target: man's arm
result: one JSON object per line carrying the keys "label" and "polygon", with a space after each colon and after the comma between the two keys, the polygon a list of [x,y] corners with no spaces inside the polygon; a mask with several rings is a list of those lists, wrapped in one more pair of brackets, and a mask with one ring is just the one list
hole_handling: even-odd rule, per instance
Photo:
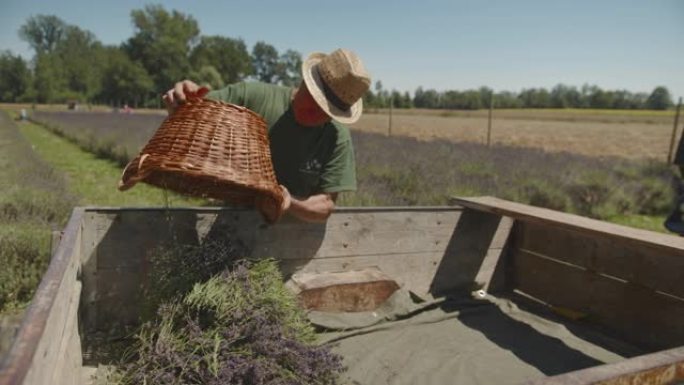
{"label": "man's arm", "polygon": [[335,207],[335,202],[337,198],[337,193],[320,193],[301,200],[291,197],[290,200],[290,204],[287,212],[299,219],[309,222],[325,222],[331,214]]}

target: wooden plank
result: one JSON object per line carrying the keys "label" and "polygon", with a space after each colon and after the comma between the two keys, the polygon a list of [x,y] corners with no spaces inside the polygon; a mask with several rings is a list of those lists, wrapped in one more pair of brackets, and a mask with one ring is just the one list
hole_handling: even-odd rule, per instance
{"label": "wooden plank", "polygon": [[80,384],[80,372],[82,364],[82,353],[78,325],[78,310],[80,301],[81,285],[80,281],[74,281],[74,288],[68,305],[67,318],[64,330],[62,332],[62,337],[59,343],[56,356],[57,365],[54,371],[51,375],[51,379],[56,383],[67,385],[76,385]]}
{"label": "wooden plank", "polygon": [[684,347],[673,349],[628,359],[620,362],[598,366],[550,377],[542,378],[524,383],[528,385],[576,385],[585,384],[608,385],[670,385],[677,384],[684,380]]}
{"label": "wooden plank", "polygon": [[[475,283],[479,273],[481,279],[490,279],[506,242],[510,228],[510,221],[504,220],[499,216],[473,210],[465,210],[459,218],[456,227],[453,231],[446,247],[444,254],[430,286],[430,293],[437,296],[445,295],[454,291],[471,291],[489,284],[484,282]],[[488,262],[483,270],[484,261]]]}
{"label": "wooden plank", "polygon": [[518,247],[527,250],[586,268],[597,273],[613,276],[643,286],[672,295],[684,298],[684,281],[683,277],[684,267],[684,253],[673,251],[666,251],[648,244],[630,244],[614,239],[593,236],[583,232],[544,225],[536,223],[521,223],[516,234]]}
{"label": "wooden plank", "polygon": [[[397,282],[400,286],[408,288],[420,295],[428,294],[430,282],[444,253],[416,253],[414,254],[388,255],[349,257],[314,259],[297,259],[282,260],[279,265],[286,280],[296,272],[316,273],[348,271],[376,267]],[[142,292],[142,272],[119,269],[101,269],[98,273],[99,280],[98,288],[99,292],[95,304],[98,309],[93,325],[100,329],[105,330],[115,325],[131,325],[137,323],[140,312],[139,306]],[[454,280],[464,279],[455,271]]]}
{"label": "wooden plank", "polygon": [[482,289],[486,292],[494,292],[506,290],[509,283],[506,280],[506,273],[509,263],[506,246],[513,228],[514,220],[506,217],[502,217],[497,228],[494,238],[474,280],[478,289]]}
{"label": "wooden plank", "polygon": [[74,383],[74,367],[80,367],[81,361],[80,339],[78,344],[74,344],[72,336],[78,336],[77,317],[81,290],[81,286],[77,279],[79,265],[77,255],[73,255],[65,272],[55,296],[55,300],[42,336],[38,344],[37,352],[32,361],[31,366],[23,383],[34,384],[52,383],[67,384]]}
{"label": "wooden plank", "polygon": [[628,282],[593,273],[585,269],[524,250],[515,250],[513,254],[514,274],[513,280],[517,289],[550,305],[568,309],[587,315],[586,320],[602,326],[613,331],[625,340],[647,349],[657,350],[684,345],[684,301],[675,297],[665,295]]}
{"label": "wooden plank", "polygon": [[[97,268],[91,279],[97,280],[95,287],[96,294],[86,293],[85,298],[96,302],[95,310],[86,312],[87,324],[103,327],[114,322],[136,322],[137,304],[150,250],[163,243],[194,244],[212,239],[232,240],[245,250],[245,255],[256,258],[273,257],[281,260],[282,271],[286,277],[300,269],[310,269],[328,272],[377,266],[400,283],[420,294],[426,294],[433,288],[455,290],[471,289],[478,273],[484,285],[493,275],[510,231],[511,220],[472,211],[463,219],[461,209],[446,208],[432,209],[390,209],[343,209],[335,212],[325,224],[313,224],[285,218],[275,226],[267,226],[256,213],[250,211],[205,209],[197,210],[93,210],[85,227],[95,230],[83,230],[98,246],[91,252],[98,260],[90,265]],[[433,282],[436,270],[446,260],[455,265],[448,268],[444,264],[442,282]],[[478,221],[485,217],[491,230],[488,234]],[[89,283],[88,269],[84,265],[84,285],[93,288]],[[470,235],[483,233],[475,242]]]}
{"label": "wooden plank", "polygon": [[[49,327],[65,326],[66,313],[58,304],[64,305],[68,303],[68,293],[61,289],[66,287],[62,285],[65,280],[75,278],[78,264],[73,260],[77,252],[76,245],[79,240],[79,233],[83,212],[82,208],[75,208],[66,227],[63,240],[56,251],[46,272],[43,277],[10,350],[0,365],[0,384],[7,385],[17,385],[25,383],[52,383],[51,378],[46,382],[24,381],[30,372],[40,373],[40,360],[46,358],[45,354],[50,352],[44,344],[50,336]],[[73,276],[66,277],[66,273],[70,266],[74,272]]]}
{"label": "wooden plank", "polygon": [[526,222],[554,226],[607,238],[620,240],[630,244],[645,244],[671,252],[684,253],[684,238],[610,223],[580,216],[508,201],[492,197],[474,197],[472,198],[453,198],[452,202],[461,206],[481,211],[509,217]]}

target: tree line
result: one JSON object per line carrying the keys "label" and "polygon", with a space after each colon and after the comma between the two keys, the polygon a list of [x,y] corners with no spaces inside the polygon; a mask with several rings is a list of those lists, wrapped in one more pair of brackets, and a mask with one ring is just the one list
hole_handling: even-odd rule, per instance
{"label": "tree line", "polygon": [[[174,10],[170,11],[159,5],[150,5],[130,12],[135,34],[118,46],[102,44],[93,33],[70,24],[53,15],[39,15],[28,18],[18,31],[20,37],[29,44],[35,54],[29,62],[8,51],[0,52],[0,102],[62,103],[71,100],[89,103],[154,107],[159,105],[159,95],[179,80],[188,78],[216,89],[241,80],[254,80],[290,86],[300,83],[301,53],[291,49],[281,53],[272,45],[259,40],[249,52],[243,40],[239,38],[200,35],[199,25],[193,17]],[[450,90],[441,92],[420,87],[413,93],[384,89],[380,80],[364,96],[365,106],[379,108],[392,106],[396,108],[465,109],[473,110],[487,108],[493,103],[496,108],[585,108],[618,109],[668,109],[674,104],[667,88],[658,85],[650,94],[634,93],[624,90],[604,90],[596,86],[586,85],[579,88],[560,84],[549,90],[542,88],[525,89],[518,93],[506,91],[496,92],[487,87],[466,91]]]}
{"label": "tree line", "polygon": [[450,90],[439,92],[433,89],[425,89],[418,87],[414,93],[413,97],[407,92],[402,93],[395,90],[390,91],[383,89],[381,82],[376,82],[374,90],[369,90],[365,97],[366,106],[380,108],[387,108],[391,106],[395,108],[455,109],[468,110],[474,110],[488,108],[492,105],[496,108],[581,108],[604,109],[642,109],[665,110],[673,106],[672,96],[667,88],[662,86],[655,87],[651,93],[635,93],[625,90],[604,90],[594,85],[585,85],[580,88],[559,84],[553,87],[550,91],[544,88],[535,88],[525,89],[518,93],[508,91],[496,92],[487,87],[464,91]]}
{"label": "tree line", "polygon": [[121,105],[125,103],[138,106],[158,106],[160,94],[179,80],[188,79],[217,88],[246,79],[250,79],[291,86],[299,83],[302,58],[299,52],[289,49],[281,53],[273,46],[263,41],[257,42],[249,53],[244,40],[237,38],[201,35],[198,23],[192,16],[176,11],[169,11],[157,4],[130,12],[135,34],[119,46],[104,45],[91,32],[66,23],[55,15],[39,15],[30,17],[18,30],[20,38],[28,43],[34,52],[32,60],[28,61],[8,51],[0,52],[0,102],[15,102],[59,103],[72,100],[82,102]]}

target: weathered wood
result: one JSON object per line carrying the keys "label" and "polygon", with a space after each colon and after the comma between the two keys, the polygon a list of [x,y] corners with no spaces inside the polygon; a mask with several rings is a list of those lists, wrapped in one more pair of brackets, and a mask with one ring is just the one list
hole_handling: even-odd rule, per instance
{"label": "weathered wood", "polygon": [[673,349],[637,357],[620,362],[593,367],[568,373],[527,382],[526,385],[574,385],[585,384],[608,385],[672,385],[681,383],[684,379],[684,347]]}
{"label": "weathered wood", "polygon": [[77,283],[79,260],[80,228],[83,210],[77,207],[73,212],[65,230],[64,235],[39,286],[10,351],[0,365],[0,385],[64,383],[79,383],[72,380],[71,368],[81,366],[80,341],[74,341],[73,335],[78,335],[77,324],[75,320],[76,312],[80,297],[80,287]]}
{"label": "weathered wood", "polygon": [[[140,284],[144,271],[147,250],[163,243],[196,244],[212,239],[238,239],[250,256],[286,256],[279,265],[286,276],[299,272],[324,272],[360,269],[376,266],[403,286],[418,293],[466,287],[475,283],[490,284],[490,291],[502,286],[494,283],[501,267],[509,265],[517,288],[547,303],[586,313],[586,319],[611,328],[628,340],[657,349],[684,343],[682,299],[655,291],[676,294],[679,287],[675,279],[656,281],[654,277],[669,273],[654,261],[677,265],[680,261],[672,258],[683,249],[676,238],[664,236],[667,242],[660,244],[660,235],[646,232],[631,239],[630,230],[620,233],[623,227],[598,226],[594,223],[548,213],[523,205],[524,210],[495,200],[509,211],[487,208],[486,212],[462,211],[458,208],[380,209],[343,209],[334,214],[326,225],[305,224],[287,219],[275,226],[266,226],[254,212],[206,208],[192,209],[92,209],[75,211],[10,353],[0,368],[0,384],[41,383],[79,383],[82,372],[76,313],[79,295],[79,266],[82,270],[83,290],[81,309],[86,328],[137,317],[137,309],[127,301],[140,295]],[[605,365],[542,380],[534,383],[589,384],[604,381],[608,384],[636,383],[642,379],[662,383],[667,380],[684,378],[684,351],[674,350],[653,360],[646,355],[614,365]],[[554,231],[543,240],[530,238],[550,227],[564,230]],[[579,254],[554,252],[555,243],[564,244]],[[500,217],[505,211],[515,220],[513,238],[508,238],[513,219]],[[545,224],[534,229],[529,223]]]}
{"label": "weathered wood", "polygon": [[50,243],[51,256],[54,255],[58,247],[60,241],[62,237],[62,232],[60,231],[52,231],[51,236],[51,245]]}
{"label": "weathered wood", "polygon": [[[482,286],[487,287],[507,239],[511,228],[509,220],[502,220],[501,216],[466,209],[459,218],[434,277],[430,286],[430,293],[436,296],[444,295],[454,291],[473,290]],[[478,276],[488,282],[475,282]]]}
{"label": "weathered wood", "polygon": [[[324,224],[305,223],[291,218],[285,218],[275,226],[268,226],[254,211],[225,209],[167,210],[108,210],[94,209],[87,212],[84,219],[84,255],[83,279],[85,289],[83,317],[86,331],[91,331],[98,327],[106,328],[114,322],[126,324],[136,322],[151,250],[162,245],[191,245],[212,240],[228,240],[246,255],[254,258],[273,257],[281,261],[281,268],[286,278],[303,267],[320,271],[339,271],[377,266],[399,283],[426,293],[438,262],[444,256],[461,213],[459,208],[423,208],[341,209]],[[469,285],[475,275],[458,273],[451,280],[463,286]],[[502,244],[506,240],[496,240]]]}
{"label": "weathered wood", "polygon": [[617,240],[603,237],[595,237],[585,232],[548,226],[535,223],[524,223],[519,226],[520,230],[518,244],[519,248],[541,254],[585,268],[596,273],[608,275],[672,295],[684,298],[684,252],[679,252],[675,250],[666,251],[661,248],[646,244],[626,244]]}
{"label": "weathered wood", "polygon": [[474,283],[477,289],[481,289],[487,292],[494,292],[506,290],[509,283],[506,279],[507,270],[510,264],[506,247],[514,223],[513,219],[506,217],[501,217],[493,240],[474,279]]}
{"label": "weathered wood", "polygon": [[616,333],[623,339],[652,351],[684,345],[684,301],[675,297],[665,295],[628,282],[590,272],[586,269],[527,251],[518,249],[513,251],[514,276],[513,280],[517,289],[550,305],[569,309],[586,315],[586,320],[604,327]]}
{"label": "weathered wood", "polygon": [[610,223],[575,215],[503,200],[492,197],[475,197],[471,198],[453,198],[452,202],[460,206],[521,220],[528,223],[536,223],[557,228],[567,229],[616,240],[625,244],[646,244],[665,251],[679,253],[684,252],[684,238]]}

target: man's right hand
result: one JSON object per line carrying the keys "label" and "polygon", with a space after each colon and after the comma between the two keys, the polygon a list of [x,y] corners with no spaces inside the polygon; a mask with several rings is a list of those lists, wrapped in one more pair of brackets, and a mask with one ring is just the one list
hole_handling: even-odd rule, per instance
{"label": "man's right hand", "polygon": [[192,96],[203,97],[211,90],[206,87],[201,87],[195,83],[189,80],[183,80],[183,81],[176,83],[173,88],[168,91],[162,96],[167,110],[170,115],[178,106],[186,101],[188,97]]}

